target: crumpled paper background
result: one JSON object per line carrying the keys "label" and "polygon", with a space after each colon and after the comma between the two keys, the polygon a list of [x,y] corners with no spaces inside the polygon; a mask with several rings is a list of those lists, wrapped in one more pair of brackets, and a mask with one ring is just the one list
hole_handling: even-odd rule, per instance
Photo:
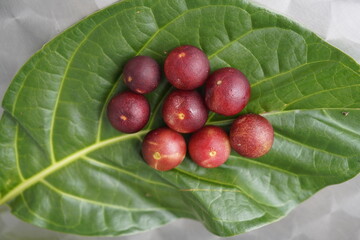
{"label": "crumpled paper background", "polygon": [[[0,0],[0,98],[1,100],[12,78],[24,63],[30,57],[47,42],[62,31],[87,15],[116,2],[115,0]],[[293,240],[360,240],[360,175],[342,184],[325,188],[300,205],[286,217],[277,222],[251,232],[228,238],[226,240],[256,240],[260,239]],[[353,57],[356,61],[360,63],[360,0],[252,0],[252,2],[284,15],[313,31],[330,43]],[[57,239],[68,240],[83,240],[87,239],[98,240],[131,240],[140,239],[144,240],[153,239],[162,240],[189,239],[226,239],[215,236],[207,231],[201,224],[192,220],[184,219],[177,220],[157,229],[135,235],[111,238],[95,237],[90,238],[59,233],[39,228],[21,221],[11,215],[8,207],[0,205],[0,240],[53,240]]]}

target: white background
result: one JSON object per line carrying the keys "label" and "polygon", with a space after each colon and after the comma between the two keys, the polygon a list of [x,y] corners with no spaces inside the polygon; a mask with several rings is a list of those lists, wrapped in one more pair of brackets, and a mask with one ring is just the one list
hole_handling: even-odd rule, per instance
{"label": "white background", "polygon": [[[87,15],[116,1],[109,0],[0,0],[0,98],[1,100],[12,78],[22,65],[45,43],[68,27]],[[360,240],[360,176],[345,183],[325,188],[303,203],[282,220],[251,232],[226,239],[232,240],[258,240],[262,239],[291,240]],[[256,3],[287,16],[313,31],[327,41],[353,57],[356,61],[360,63],[360,0],[252,0]],[[135,235],[112,238],[82,237],[45,230],[20,221],[11,215],[7,206],[0,206],[0,240],[51,240],[56,239],[89,240],[115,240],[155,239],[159,240],[214,239],[225,239],[215,236],[207,231],[201,224],[192,220],[183,219],[177,220],[163,227]]]}

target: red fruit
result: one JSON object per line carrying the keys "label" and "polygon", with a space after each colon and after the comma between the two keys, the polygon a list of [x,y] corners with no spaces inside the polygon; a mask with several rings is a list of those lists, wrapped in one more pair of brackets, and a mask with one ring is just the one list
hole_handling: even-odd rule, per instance
{"label": "red fruit", "polygon": [[215,126],[206,126],[201,129],[192,135],[189,141],[188,147],[190,156],[192,160],[200,166],[206,168],[214,168],[219,166],[223,164],[228,158],[231,152],[231,148],[228,136],[224,130],[219,127]]}
{"label": "red fruit", "polygon": [[119,94],[113,97],[110,101],[107,108],[107,112],[108,118],[113,127],[118,130],[125,133],[131,133],[139,131],[146,125],[149,119],[150,113],[150,107],[148,102],[146,98],[142,95],[128,91]]}
{"label": "red fruit", "polygon": [[208,108],[212,111],[219,114],[227,116],[234,115],[238,113],[245,107],[248,102],[250,98],[250,85],[246,77],[238,70],[234,68],[226,67],[218,70],[211,74],[209,78],[206,82],[205,89],[205,101]]}
{"label": "red fruit", "polygon": [[162,115],[165,122],[170,128],[181,133],[189,133],[198,130],[203,127],[206,121],[208,116],[208,112],[206,108],[205,104],[202,98],[199,93],[195,91],[191,91],[175,90],[167,96],[164,102],[162,110]]}
{"label": "red fruit", "polygon": [[182,135],[171,129],[167,128],[158,128],[148,133],[145,137],[142,144],[142,154],[145,161],[153,168],[162,171],[166,171],[174,168],[182,162],[185,157],[186,153],[186,143]]}
{"label": "red fruit", "polygon": [[234,121],[231,127],[230,132],[230,142],[231,146],[236,152],[245,157],[252,158],[257,158],[262,156],[266,154],[271,149],[274,139],[274,133],[273,128],[270,122],[265,118],[259,115],[255,114],[247,114],[239,117]]}
{"label": "red fruit", "polygon": [[146,56],[136,56],[127,62],[124,68],[123,73],[123,78],[126,85],[133,91],[137,93],[142,94],[148,93],[154,90],[158,85],[160,81],[161,74],[160,73],[160,68],[158,64],[155,60],[150,57]]}
{"label": "red fruit", "polygon": [[164,66],[164,70],[166,77],[171,84],[177,88],[183,90],[192,90],[203,85],[207,78],[210,70],[210,64],[208,59],[204,52],[197,48],[193,46],[188,45],[184,45],[176,48],[172,50],[166,58]]}

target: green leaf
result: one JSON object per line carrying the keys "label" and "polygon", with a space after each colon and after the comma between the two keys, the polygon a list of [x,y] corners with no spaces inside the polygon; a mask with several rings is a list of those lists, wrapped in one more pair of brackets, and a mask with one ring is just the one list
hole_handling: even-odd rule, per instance
{"label": "green leaf", "polygon": [[[83,235],[116,235],[133,233],[154,228],[181,217],[199,220],[212,232],[218,235],[228,236],[246,232],[277,220],[284,216],[301,202],[326,186],[343,182],[360,173],[360,94],[360,67],[356,62],[312,33],[285,18],[240,0],[184,0],[174,1],[132,0],[121,2],[88,17],[49,42],[24,65],[13,80],[3,101],[4,112],[0,124],[0,204],[8,203],[16,216],[35,225],[54,230]],[[215,169],[200,168],[188,158],[176,169],[166,172],[158,172],[147,166],[141,157],[140,149],[142,137],[152,129],[164,125],[160,116],[161,103],[171,88],[164,78],[157,91],[147,95],[152,108],[151,120],[144,130],[133,134],[121,134],[111,127],[105,115],[107,102],[115,93],[126,89],[120,78],[122,66],[134,55],[150,55],[162,63],[168,51],[181,44],[190,44],[202,48],[209,57],[212,70],[227,66],[238,68],[247,75],[252,87],[252,97],[244,112],[260,113],[272,122],[275,130],[275,142],[269,154],[257,159],[244,158],[233,152],[225,164]],[[225,117],[211,114],[208,123],[228,127],[235,117]]]}

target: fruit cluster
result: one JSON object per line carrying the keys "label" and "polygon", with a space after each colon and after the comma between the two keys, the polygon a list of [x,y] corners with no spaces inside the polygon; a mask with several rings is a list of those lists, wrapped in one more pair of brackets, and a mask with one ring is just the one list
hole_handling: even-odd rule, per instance
{"label": "fruit cluster", "polygon": [[[176,89],[166,96],[162,108],[162,117],[167,126],[152,130],[144,137],[142,145],[142,154],[145,161],[152,167],[161,171],[167,171],[179,165],[185,157],[188,150],[191,159],[201,167],[212,168],[222,165],[229,157],[231,148],[244,157],[255,158],[262,156],[268,152],[272,147],[274,136],[273,128],[267,119],[257,114],[247,114],[239,116],[232,124],[229,136],[221,127],[209,125],[205,126],[209,110],[221,115],[228,116],[240,113],[247,104],[250,98],[250,85],[245,75],[235,68],[228,67],[219,69],[210,74],[210,63],[204,52],[198,48],[190,45],[185,45],[173,49],[165,59],[164,68],[165,77]],[[125,91],[113,97],[108,105],[108,118],[113,127],[124,133],[133,133],[139,131],[147,124],[150,114],[150,106],[147,100],[143,95],[152,91],[158,86],[161,76],[161,71],[157,61],[147,56],[137,56],[127,62],[123,71],[123,80],[131,91]],[[192,133],[187,146],[183,134]],[[196,89],[204,85],[204,97]]]}

